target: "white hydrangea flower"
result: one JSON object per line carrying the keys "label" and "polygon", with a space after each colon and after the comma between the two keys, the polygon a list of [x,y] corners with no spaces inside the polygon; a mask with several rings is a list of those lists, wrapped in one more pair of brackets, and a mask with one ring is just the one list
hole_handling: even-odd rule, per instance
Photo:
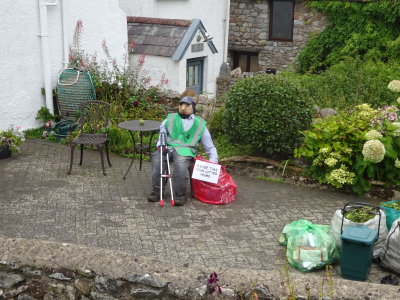
{"label": "white hydrangea flower", "polygon": [[331,157],[324,160],[324,161],[327,166],[331,167],[335,165],[338,161],[337,159]]}
{"label": "white hydrangea flower", "polygon": [[398,159],[396,159],[394,165],[396,168],[400,168],[400,160]]}
{"label": "white hydrangea flower", "polygon": [[393,80],[389,83],[388,88],[388,89],[394,92],[400,92],[400,80]]}
{"label": "white hydrangea flower", "polygon": [[379,131],[375,130],[371,130],[369,131],[365,134],[366,140],[370,140],[379,139],[383,137],[383,136]]}
{"label": "white hydrangea flower", "polygon": [[378,112],[378,110],[373,109],[369,104],[365,103],[364,104],[358,105],[356,107],[356,113],[360,118],[365,119],[370,119],[374,117]]}
{"label": "white hydrangea flower", "polygon": [[396,129],[393,131],[392,136],[395,137],[400,136],[400,122],[393,122],[391,123]]}
{"label": "white hydrangea flower", "polygon": [[364,157],[364,160],[374,163],[378,163],[382,161],[384,158],[385,152],[385,148],[383,144],[378,140],[374,139],[375,140],[370,140],[365,143],[363,147],[362,153]]}
{"label": "white hydrangea flower", "polygon": [[353,184],[355,178],[355,174],[354,173],[347,170],[346,166],[342,165],[341,166],[341,167],[337,169],[331,171],[326,177],[327,181],[332,185],[338,188],[342,187],[345,184]]}
{"label": "white hydrangea flower", "polygon": [[321,159],[317,157],[317,158],[314,159],[312,163],[313,166],[321,166],[322,164]]}
{"label": "white hydrangea flower", "polygon": [[327,147],[323,147],[325,148],[321,148],[319,151],[319,153],[324,154],[328,154],[329,152],[329,148]]}
{"label": "white hydrangea flower", "polygon": [[343,152],[347,154],[351,154],[353,150],[350,148],[345,148],[344,147]]}

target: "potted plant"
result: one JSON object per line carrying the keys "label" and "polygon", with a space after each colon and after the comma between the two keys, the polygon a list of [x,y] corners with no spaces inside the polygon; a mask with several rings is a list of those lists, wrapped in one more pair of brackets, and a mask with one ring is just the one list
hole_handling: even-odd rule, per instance
{"label": "potted plant", "polygon": [[20,151],[20,146],[24,141],[25,140],[23,132],[21,131],[19,126],[12,126],[8,129],[3,131],[0,131],[0,159],[2,159],[10,157],[12,152],[16,153]]}

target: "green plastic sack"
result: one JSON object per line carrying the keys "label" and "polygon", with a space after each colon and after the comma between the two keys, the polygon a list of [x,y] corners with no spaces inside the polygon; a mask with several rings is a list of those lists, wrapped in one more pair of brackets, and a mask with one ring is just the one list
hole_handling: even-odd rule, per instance
{"label": "green plastic sack", "polygon": [[333,239],[329,234],[330,227],[326,225],[320,225],[304,220],[297,220],[285,226],[283,231],[287,241],[287,248],[286,255],[290,265],[303,272],[307,272],[322,268],[339,260],[340,256],[339,252]]}
{"label": "green plastic sack", "polygon": [[400,210],[399,210],[384,206],[385,204],[389,204],[398,202],[398,200],[393,200],[395,201],[390,201],[382,203],[380,207],[385,212],[386,216],[386,223],[388,230],[390,230],[392,226],[393,223],[399,218],[400,218]]}
{"label": "green plastic sack", "polygon": [[297,220],[292,222],[292,223],[285,225],[279,237],[279,243],[282,245],[286,246],[289,236],[293,235],[297,235],[298,233],[303,231],[307,229],[310,225],[313,225],[313,223],[309,221],[301,219]]}

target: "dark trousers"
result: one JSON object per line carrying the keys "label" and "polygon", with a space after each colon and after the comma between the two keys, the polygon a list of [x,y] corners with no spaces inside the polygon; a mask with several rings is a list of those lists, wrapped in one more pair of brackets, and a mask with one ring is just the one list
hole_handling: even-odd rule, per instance
{"label": "dark trousers", "polygon": [[[175,198],[184,197],[186,194],[186,190],[187,184],[189,177],[189,167],[193,160],[193,157],[189,156],[182,156],[178,154],[174,149],[172,152],[168,152],[170,162],[173,161],[173,169],[171,165],[172,179],[172,185],[175,196]],[[152,155],[152,193],[159,194],[160,192],[160,159],[161,161],[160,151],[156,150]],[[163,165],[164,173],[166,173],[167,167],[167,156],[165,153],[163,156]],[[164,182],[162,187],[165,187]]]}

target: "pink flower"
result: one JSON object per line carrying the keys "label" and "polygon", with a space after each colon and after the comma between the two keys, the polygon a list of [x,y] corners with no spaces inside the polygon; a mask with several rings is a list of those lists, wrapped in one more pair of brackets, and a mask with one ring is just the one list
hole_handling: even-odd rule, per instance
{"label": "pink flower", "polygon": [[145,60],[145,54],[141,54],[138,58],[137,62],[138,62],[139,65],[143,65]]}
{"label": "pink flower", "polygon": [[133,105],[135,108],[139,106],[139,102],[137,101],[135,101],[134,100]]}

